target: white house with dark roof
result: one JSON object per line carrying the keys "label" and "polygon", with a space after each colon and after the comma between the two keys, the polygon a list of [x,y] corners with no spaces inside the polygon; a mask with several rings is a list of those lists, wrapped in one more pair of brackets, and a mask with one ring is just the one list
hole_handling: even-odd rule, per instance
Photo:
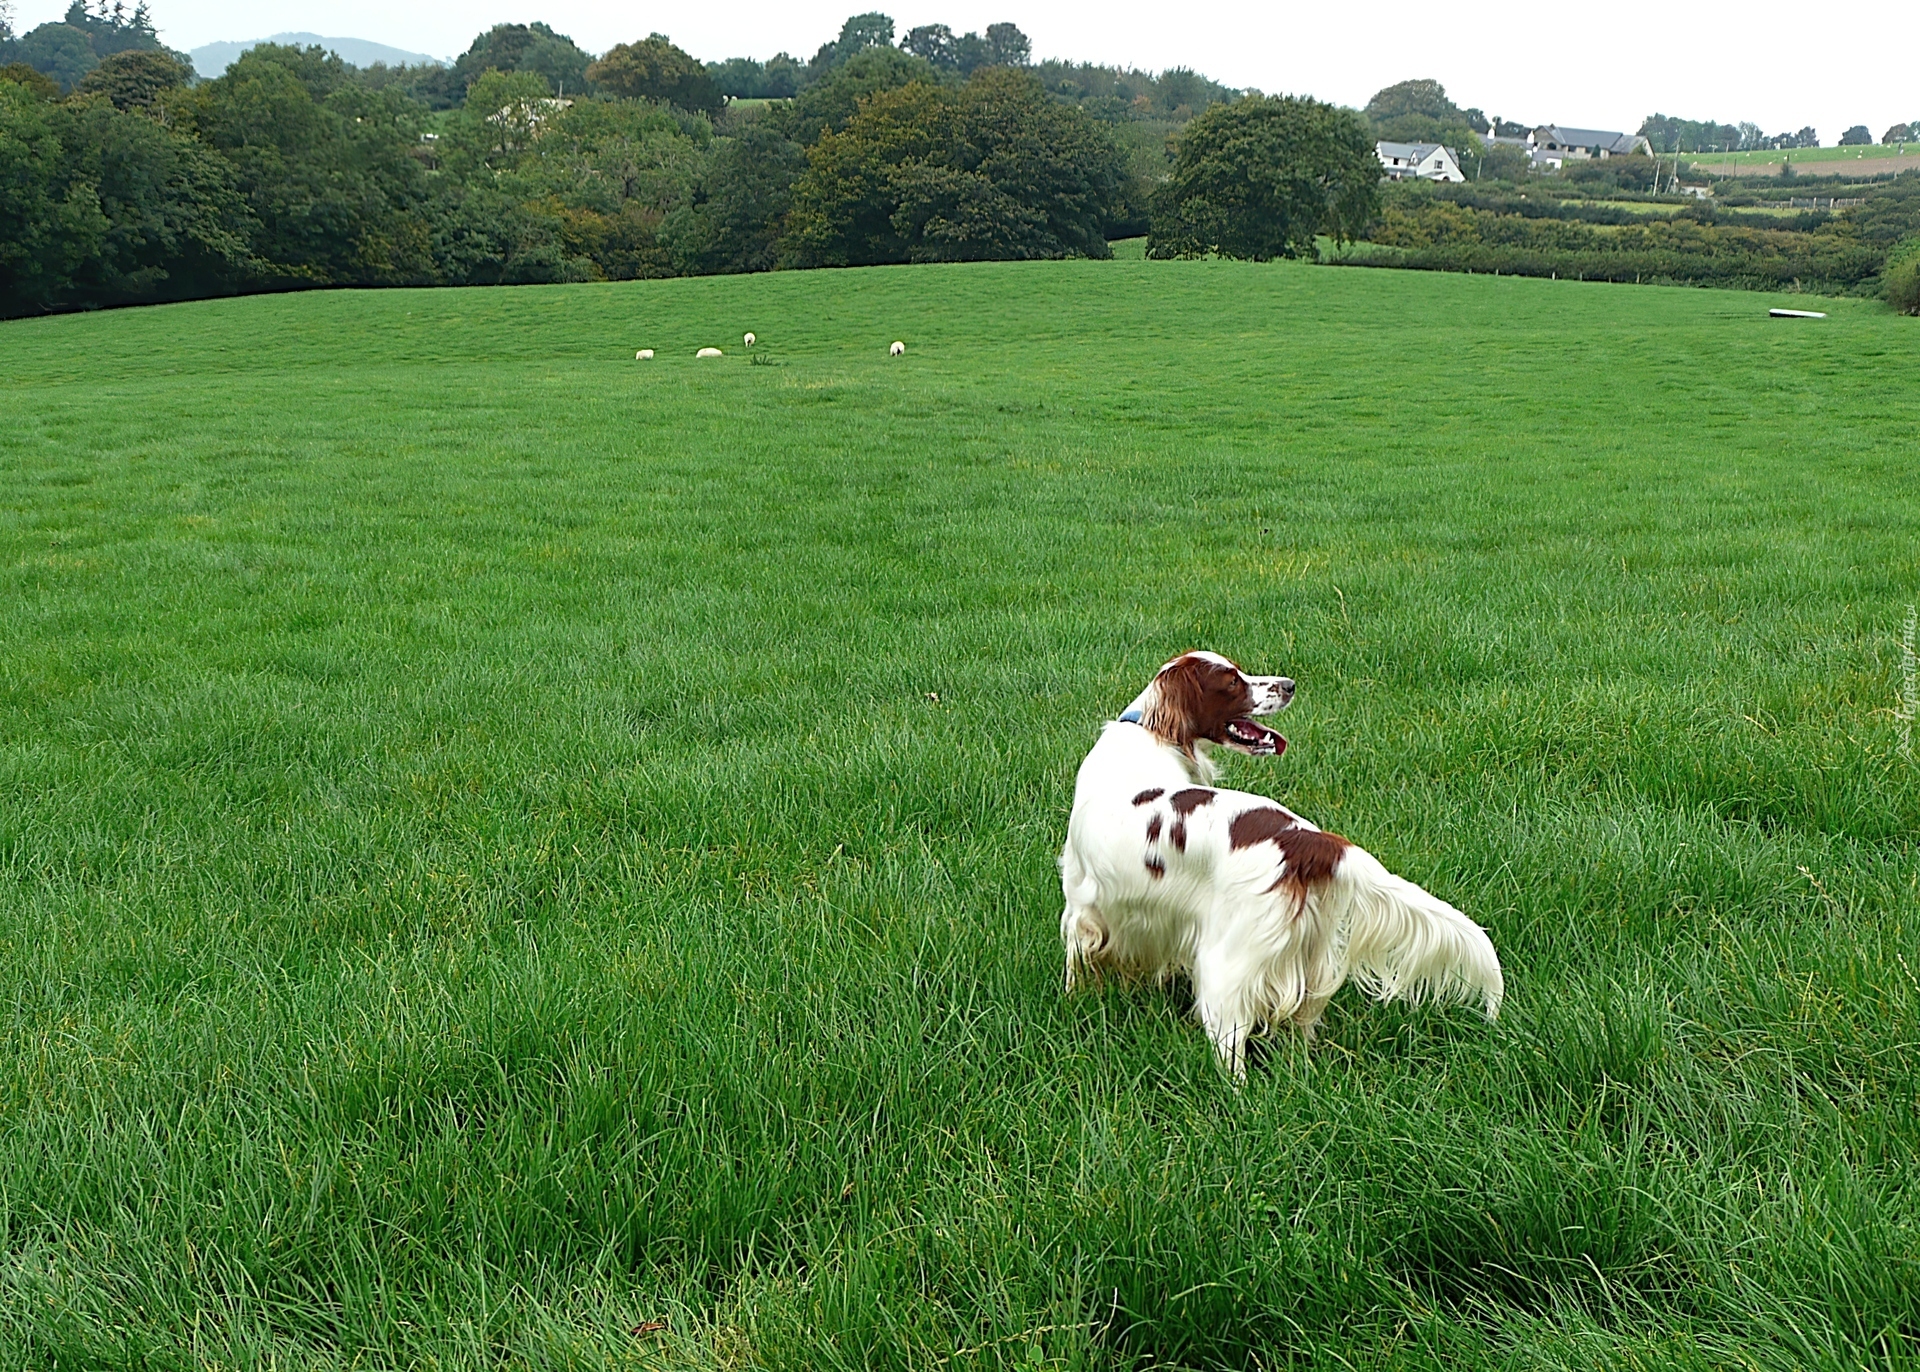
{"label": "white house with dark roof", "polygon": [[1567,161],[1596,159],[1639,152],[1650,154],[1652,150],[1647,137],[1622,132],[1585,129],[1552,125],[1537,127],[1529,137],[1534,162],[1558,169]]}
{"label": "white house with dark roof", "polygon": [[1454,182],[1463,182],[1465,178],[1453,153],[1442,145],[1418,143],[1399,143],[1382,141],[1376,143],[1376,154],[1388,180],[1421,179]]}

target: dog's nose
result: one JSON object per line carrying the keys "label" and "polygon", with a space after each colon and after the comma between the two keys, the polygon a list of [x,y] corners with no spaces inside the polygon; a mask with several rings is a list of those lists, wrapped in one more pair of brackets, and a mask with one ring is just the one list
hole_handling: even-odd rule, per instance
{"label": "dog's nose", "polygon": [[1295,683],[1291,678],[1278,678],[1277,685],[1282,694],[1291,695],[1295,692]]}

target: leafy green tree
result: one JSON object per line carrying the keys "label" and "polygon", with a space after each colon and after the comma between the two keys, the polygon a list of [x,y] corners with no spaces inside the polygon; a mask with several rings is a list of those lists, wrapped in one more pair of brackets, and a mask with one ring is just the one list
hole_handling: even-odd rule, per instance
{"label": "leafy green tree", "polygon": [[[462,149],[477,155],[477,161],[493,171],[515,167],[520,157],[531,149],[543,126],[556,116],[558,101],[543,77],[535,72],[492,70],[481,73],[470,88],[460,118],[446,126],[450,140],[447,155],[457,158]],[[456,164],[458,170],[470,170]]]}
{"label": "leafy green tree", "polygon": [[12,314],[82,304],[112,304],[217,293],[241,285],[249,276],[248,221],[225,164],[203,144],[140,114],[122,111],[100,96],[81,97],[55,106],[33,99],[16,83],[0,82],[0,180],[10,192],[0,199],[0,312]]}
{"label": "leafy green tree", "polygon": [[1378,122],[1412,116],[1444,122],[1457,122],[1464,118],[1463,112],[1451,100],[1440,82],[1430,78],[1404,80],[1377,91],[1368,102],[1364,111],[1369,120]]}
{"label": "leafy green tree", "polygon": [[733,136],[717,138],[710,145],[688,202],[668,215],[660,233],[679,270],[692,274],[753,272],[771,269],[777,262],[778,241],[785,224],[794,185],[807,166],[805,151],[766,120],[755,120]]}
{"label": "leafy green tree", "polygon": [[867,98],[841,133],[826,132],[808,154],[808,170],[795,186],[784,255],[794,265],[839,265],[909,261],[952,261],[1109,255],[1104,235],[1124,172],[1123,155],[1101,128],[1077,109],[1054,102],[1030,74],[998,68],[982,72],[959,89],[919,82]]}
{"label": "leafy green tree", "polygon": [[[65,174],[71,182],[92,187],[107,225],[94,254],[75,275],[72,295],[89,303],[114,304],[218,294],[244,284],[252,274],[250,240],[256,227],[235,187],[231,168],[208,146],[145,115],[151,105],[123,109],[107,98],[82,96],[61,105],[56,123],[66,153]],[[102,68],[125,57],[164,55],[125,49],[102,62]]]}
{"label": "leafy green tree", "polygon": [[1308,98],[1264,97],[1215,106],[1189,124],[1178,142],[1172,175],[1155,197],[1149,255],[1162,258],[1218,255],[1262,261],[1312,252],[1317,234],[1344,241],[1358,237],[1378,209],[1381,171],[1369,132],[1353,113]]}
{"label": "leafy green tree", "polygon": [[855,56],[826,79],[804,89],[792,103],[769,113],[775,127],[786,137],[803,145],[811,145],[826,131],[841,131],[851,121],[861,101],[879,92],[898,89],[916,81],[935,83],[939,76],[925,60],[890,47],[871,48]]}
{"label": "leafy green tree", "polygon": [[7,189],[0,197],[0,313],[15,315],[53,308],[71,289],[76,273],[97,253],[109,227],[95,188],[65,175],[65,155],[55,125],[60,112],[13,81],[0,81],[0,185]]}
{"label": "leafy green tree", "polygon": [[765,98],[784,99],[791,98],[799,92],[805,73],[805,67],[789,54],[783,51],[776,54],[765,63]]}
{"label": "leafy green tree", "polygon": [[119,110],[152,109],[166,91],[187,86],[192,76],[191,69],[164,50],[128,49],[109,55],[82,79],[77,88],[81,95],[102,94]]}
{"label": "leafy green tree", "polygon": [[925,61],[940,72],[956,70],[955,37],[948,25],[936,23],[917,27],[909,31],[901,40],[899,45],[902,50]]}
{"label": "leafy green tree", "polygon": [[56,82],[63,94],[72,91],[99,61],[86,32],[72,25],[48,23],[40,25],[20,39],[15,46],[15,54],[19,60]]}
{"label": "leafy green tree", "polygon": [[1890,305],[1896,310],[1906,315],[1920,315],[1920,236],[1914,236],[1904,240],[1893,249],[1882,272],[1883,292]]}
{"label": "leafy green tree", "polygon": [[0,67],[0,81],[11,81],[42,100],[57,100],[61,95],[59,84],[21,61]]}
{"label": "leafy green tree", "polygon": [[1855,125],[1847,129],[1839,138],[1839,146],[1845,146],[1870,145],[1873,141],[1866,125]]}
{"label": "leafy green tree", "polygon": [[991,65],[1022,67],[1029,65],[1031,58],[1031,42],[1015,24],[1003,22],[989,25],[984,34]]}
{"label": "leafy green tree", "polygon": [[861,52],[870,48],[891,46],[894,33],[894,22],[889,16],[878,12],[869,12],[848,17],[844,23],[835,44],[835,64],[842,64]]}
{"label": "leafy green tree", "polygon": [[418,213],[426,199],[425,171],[411,153],[419,144],[419,107],[392,90],[372,91],[356,84],[340,59],[320,49],[261,44],[245,53],[221,76],[168,100],[169,118],[219,152],[233,169],[234,184],[259,225],[252,247],[266,277],[288,284],[397,284],[431,280],[430,232]]}
{"label": "leafy green tree", "polygon": [[538,75],[547,82],[548,94],[587,94],[591,86],[587,73],[593,58],[569,38],[538,22],[530,24],[499,24],[480,34],[451,67],[413,68],[405,79],[394,82],[407,94],[438,111],[463,105],[468,90],[485,71],[527,71]]}
{"label": "leafy green tree", "polygon": [[724,105],[725,99],[702,63],[671,43],[664,35],[656,33],[639,43],[617,45],[586,70],[588,78],[612,95],[671,104],[692,112],[717,113]]}

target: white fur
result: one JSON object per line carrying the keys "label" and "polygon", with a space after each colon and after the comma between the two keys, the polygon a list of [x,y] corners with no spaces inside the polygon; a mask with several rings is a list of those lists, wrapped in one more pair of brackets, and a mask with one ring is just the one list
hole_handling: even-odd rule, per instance
{"label": "white fur", "polygon": [[906,349],[903,341],[896,340],[890,344],[889,351],[889,355],[895,357],[903,355]]}
{"label": "white fur", "polygon": [[756,343],[756,338],[753,332],[748,332],[743,335],[743,342],[745,346],[751,348]]}
{"label": "white fur", "polygon": [[654,349],[640,349],[635,353],[636,360],[653,360],[654,356]]}
{"label": "white fur", "polygon": [[705,347],[698,350],[695,355],[697,359],[702,359],[719,358],[723,356],[722,350],[711,347]]}
{"label": "white fur", "polygon": [[[1106,973],[1160,981],[1189,974],[1197,1011],[1225,1067],[1244,1078],[1246,1038],[1259,1028],[1290,1021],[1310,1039],[1332,994],[1349,978],[1380,1000],[1469,1000],[1495,1017],[1504,991],[1499,960],[1485,931],[1445,901],[1388,871],[1360,847],[1345,845],[1326,879],[1304,886],[1288,879],[1283,846],[1273,840],[1232,847],[1232,821],[1251,810],[1281,808],[1263,796],[1209,787],[1215,772],[1202,744],[1190,754],[1136,723],[1110,722],[1081,766],[1061,867],[1065,904],[1061,924],[1068,989]],[[1177,791],[1207,786],[1213,797],[1181,817],[1173,807]],[[1291,815],[1291,840],[1320,830]],[[1159,677],[1129,710],[1152,705]],[[1184,848],[1171,841],[1175,819],[1184,823]],[[1259,687],[1275,678],[1245,678],[1257,700]],[[1334,851],[1343,841],[1329,836],[1321,851]],[[1140,804],[1135,799],[1157,788],[1163,794]],[[1147,839],[1155,815],[1160,821],[1157,839]],[[1148,862],[1162,863],[1165,875],[1155,876]]]}

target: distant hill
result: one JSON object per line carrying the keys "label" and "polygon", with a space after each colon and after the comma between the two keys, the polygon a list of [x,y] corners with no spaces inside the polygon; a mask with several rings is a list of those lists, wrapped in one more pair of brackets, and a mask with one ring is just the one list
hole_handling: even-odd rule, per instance
{"label": "distant hill", "polygon": [[422,64],[446,65],[443,59],[358,38],[326,37],[308,32],[284,32],[262,39],[209,43],[189,52],[196,73],[203,78],[217,77],[243,52],[260,42],[305,46],[318,46],[331,50],[348,63],[361,67],[383,62],[390,66]]}

